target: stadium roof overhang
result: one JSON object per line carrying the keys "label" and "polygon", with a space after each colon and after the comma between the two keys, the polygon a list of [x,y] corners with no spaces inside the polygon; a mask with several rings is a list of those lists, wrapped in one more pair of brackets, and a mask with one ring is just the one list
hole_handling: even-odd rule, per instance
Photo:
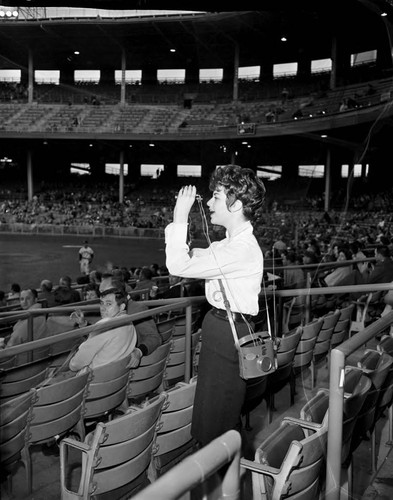
{"label": "stadium roof overhang", "polygon": [[[195,65],[200,68],[232,67],[234,63],[235,46],[239,47],[240,65],[247,66],[271,60],[277,63],[297,60],[302,53],[313,59],[331,58],[332,38],[338,35],[343,46],[350,47],[351,53],[369,50],[371,38],[376,42],[389,39],[380,15],[388,7],[393,21],[393,8],[388,0],[346,0],[344,4],[339,0],[332,0],[327,3],[300,0],[296,2],[281,0],[258,2],[258,11],[250,10],[255,2],[246,1],[242,3],[243,10],[234,12],[228,9],[228,3],[210,1],[208,6],[191,0],[186,4],[190,11],[184,13],[184,7],[173,1],[166,2],[165,9],[183,8],[183,13],[122,18],[117,17],[63,18],[0,20],[0,68],[27,68],[29,50],[35,69],[121,69],[122,54],[126,56],[127,69],[155,68],[176,69]],[[145,0],[132,2],[119,0],[79,1],[67,1],[68,6],[120,9],[141,8],[162,8],[162,2]],[[55,0],[20,1],[0,0],[0,4],[31,7],[48,6],[61,6],[62,2]],[[284,44],[280,39],[284,34],[289,42]],[[205,10],[208,12],[192,12],[191,8]]]}
{"label": "stadium roof overhang", "polygon": [[[65,0],[23,0],[0,0],[0,5],[10,6],[41,7],[74,7],[99,9],[122,10],[138,9],[143,10],[180,10],[218,12],[233,11],[233,3],[221,0],[187,0],[187,3],[182,0],[150,0]],[[290,0],[243,0],[241,3],[242,10],[262,10],[277,11],[289,9],[294,11],[305,8],[313,10],[319,10],[318,3],[323,5],[323,2],[315,2],[315,0],[298,0],[294,2]],[[357,0],[358,3],[372,3],[378,8],[388,9],[392,7],[392,0]],[[344,4],[350,4],[351,2],[339,0],[330,0],[328,3],[330,8],[338,7],[347,8]]]}

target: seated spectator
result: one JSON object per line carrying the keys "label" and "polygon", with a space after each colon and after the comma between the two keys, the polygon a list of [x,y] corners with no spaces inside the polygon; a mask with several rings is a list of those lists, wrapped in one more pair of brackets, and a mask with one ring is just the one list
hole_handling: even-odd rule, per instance
{"label": "seated spectator", "polygon": [[[352,260],[358,260],[365,259],[366,255],[361,251],[360,246],[358,242],[355,241],[350,244],[349,249],[351,253],[351,256]],[[359,272],[363,273],[367,270],[368,266],[368,262],[359,262],[357,265]]]}
{"label": "seated spectator", "polygon": [[[117,360],[131,354],[135,347],[137,338],[134,325],[130,324],[101,332],[90,331],[87,340],[82,343],[69,362],[69,369],[72,371],[79,371],[86,367],[93,369]],[[127,295],[124,287],[121,283],[112,281],[106,283],[101,286],[100,295],[100,307],[101,319],[95,324],[101,324],[109,320],[118,317],[126,316]],[[87,322],[81,310],[72,313],[71,318],[81,327],[86,326]]]}
{"label": "seated spectator", "polygon": [[[16,322],[11,335],[6,345],[6,348],[22,344],[28,342],[28,319],[21,319]],[[37,302],[38,294],[35,289],[27,289],[21,291],[20,304],[23,310],[39,309],[43,306]],[[47,336],[46,319],[45,315],[35,316],[33,320],[33,335],[32,340],[37,340]],[[18,364],[22,364],[28,362],[27,353],[18,355]]]}
{"label": "seated spectator", "polygon": [[20,302],[21,288],[19,284],[17,283],[13,283],[10,288],[10,291],[7,296],[7,303],[8,305],[12,305],[19,304]]}
{"label": "seated spectator", "polygon": [[[151,354],[155,349],[161,345],[162,341],[157,329],[156,324],[151,317],[146,317],[148,318],[138,320],[133,322],[136,330],[137,338],[137,344],[135,349],[132,354],[133,356],[131,363],[133,367],[138,366],[142,357]],[[148,310],[148,306],[142,302],[133,300],[128,295],[127,300],[127,314],[134,314]],[[102,290],[118,286],[117,281],[111,277],[106,277],[100,286]]]}
{"label": "seated spectator", "polygon": [[[349,265],[335,268],[335,269],[327,274],[322,278],[325,285],[328,286],[334,286],[341,281],[340,280],[344,278],[352,272],[352,264]],[[341,262],[351,260],[351,255],[350,251],[345,248],[340,248],[338,252],[337,262]]]}
{"label": "seated spectator", "polygon": [[[305,282],[305,278],[304,271],[300,268],[295,269],[284,269],[283,276],[283,282],[284,288],[290,289],[293,288],[300,288],[304,287]],[[297,265],[297,257],[295,252],[290,251],[282,254],[281,253],[281,257],[283,266],[293,266]]]}
{"label": "seated spectator", "polygon": [[97,299],[99,298],[99,285],[98,285],[94,283],[88,283],[84,288],[83,290],[83,294],[84,300],[88,300]]}
{"label": "seated spectator", "polygon": [[[80,302],[81,298],[79,292],[75,289],[71,288],[71,278],[68,276],[63,276],[59,281],[59,286],[54,290],[55,302],[55,306],[70,304]],[[53,313],[48,316],[47,325],[49,335],[54,335],[68,331],[69,331],[75,328],[74,322],[70,318],[69,314]]]}
{"label": "seated spectator", "polygon": [[287,244],[283,241],[281,237],[279,237],[279,238],[273,245],[273,250],[275,250],[279,252],[281,252],[287,249]]}
{"label": "seated spectator", "polygon": [[124,287],[125,287],[127,293],[131,292],[132,291],[132,287],[128,284],[126,278],[126,274],[122,269],[116,268],[112,270],[112,276],[114,280],[117,280],[122,282]]}
{"label": "seated spectator", "polygon": [[53,307],[56,305],[54,292],[53,291],[53,285],[51,281],[46,279],[41,281],[40,285],[40,289],[39,298],[44,300],[45,302],[44,308],[45,307],[49,307],[47,308]]}
{"label": "seated spectator", "polygon": [[79,292],[71,287],[72,282],[70,276],[62,276],[59,281],[59,285],[54,292],[56,305],[71,304],[69,303],[79,302],[81,299]]}
{"label": "seated spectator", "polygon": [[[312,251],[308,250],[306,250],[303,255],[303,265],[307,266],[308,265],[313,265],[318,263],[318,259],[316,254]],[[307,274],[310,274],[311,284],[311,286],[318,273],[318,271],[316,267],[311,267],[309,268],[305,267],[307,268],[303,268],[305,276],[307,276]]]}
{"label": "seated spectator", "polygon": [[[371,272],[366,272],[362,273],[357,269],[354,270],[349,274],[340,280],[336,285],[339,286],[365,284],[388,283],[393,281],[393,264],[388,247],[381,245],[375,248],[375,253],[376,263]],[[350,300],[356,300],[363,295],[355,292],[350,295]]]}
{"label": "seated spectator", "polygon": [[152,277],[154,277],[158,276],[158,272],[159,266],[157,263],[152,263],[149,267],[152,272]]}
{"label": "seated spectator", "polygon": [[[150,292],[155,283],[152,279],[153,275],[151,269],[147,267],[143,267],[140,272],[139,278],[133,291],[138,290],[148,290],[148,294],[150,294]],[[134,299],[137,300],[141,297],[139,296],[134,296]]]}

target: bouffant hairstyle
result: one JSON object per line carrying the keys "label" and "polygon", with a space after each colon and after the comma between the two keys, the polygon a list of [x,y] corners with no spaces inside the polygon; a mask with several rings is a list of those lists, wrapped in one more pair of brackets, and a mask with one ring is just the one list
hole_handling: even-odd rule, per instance
{"label": "bouffant hairstyle", "polygon": [[242,202],[243,206],[243,214],[250,222],[254,223],[261,219],[265,196],[266,191],[263,182],[258,178],[253,170],[235,165],[225,165],[217,168],[211,177],[209,187],[212,192],[219,187],[223,187],[227,197],[227,205],[228,209],[238,200]]}

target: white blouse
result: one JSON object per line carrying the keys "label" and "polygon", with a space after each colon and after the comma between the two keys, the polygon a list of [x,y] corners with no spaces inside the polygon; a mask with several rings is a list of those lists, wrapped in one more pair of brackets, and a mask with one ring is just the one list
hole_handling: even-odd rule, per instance
{"label": "white blouse", "polygon": [[263,269],[263,253],[253,233],[253,228],[250,222],[246,220],[231,237],[227,237],[220,241],[213,242],[209,248],[190,250],[186,243],[188,223],[170,223],[165,230],[166,254],[166,265],[170,273],[174,275],[189,278],[204,278],[206,298],[211,305],[220,309],[225,309],[218,279],[221,279],[232,311],[255,315],[259,312],[258,298],[261,288]]}

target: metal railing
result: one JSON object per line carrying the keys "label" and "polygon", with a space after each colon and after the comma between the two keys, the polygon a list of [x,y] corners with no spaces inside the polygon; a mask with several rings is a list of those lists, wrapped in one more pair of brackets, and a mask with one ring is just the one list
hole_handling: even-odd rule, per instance
{"label": "metal railing", "polygon": [[[34,350],[46,347],[51,347],[65,340],[77,340],[93,331],[98,333],[119,327],[127,325],[135,321],[152,317],[167,312],[184,308],[186,317],[185,350],[186,348],[185,361],[185,381],[188,382],[192,375],[191,343],[192,339],[192,305],[203,302],[206,297],[193,297],[186,299],[169,299],[149,300],[148,303],[150,309],[146,311],[111,319],[101,324],[96,323],[82,328],[74,329],[36,340],[31,340],[22,344],[0,350],[0,362],[7,359],[20,354],[25,353],[31,358]],[[16,313],[3,313],[0,318],[0,325],[9,323],[11,321],[22,319],[27,319],[28,323],[28,332],[32,337],[33,321],[34,317],[50,314],[70,315],[76,308],[81,309],[84,313],[99,312],[99,305],[87,305],[81,306],[76,303],[75,305],[56,307],[45,309],[35,309]]]}
{"label": "metal railing", "polygon": [[[191,491],[197,486],[207,484],[211,476],[228,464],[224,477],[219,479],[221,486],[221,495],[213,497],[229,500],[238,500],[240,496],[240,470],[241,436],[236,430],[230,430],[176,465],[135,496],[133,500],[175,500],[183,497],[186,493]],[[212,498],[212,496],[205,494],[202,498]]]}

